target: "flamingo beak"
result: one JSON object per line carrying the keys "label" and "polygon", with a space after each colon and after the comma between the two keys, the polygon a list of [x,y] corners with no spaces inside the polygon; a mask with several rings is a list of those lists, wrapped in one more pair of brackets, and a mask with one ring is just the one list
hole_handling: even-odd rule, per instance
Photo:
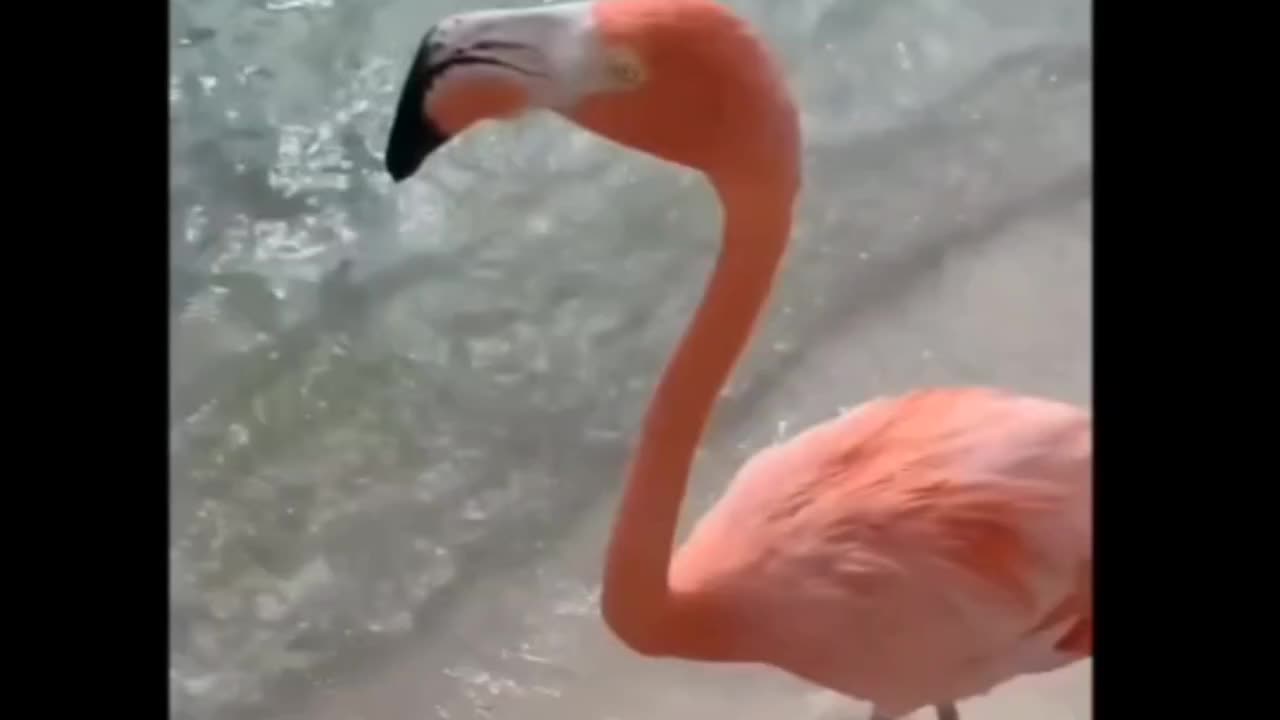
{"label": "flamingo beak", "polygon": [[431,39],[434,29],[428,32],[420,44],[403,83],[385,152],[384,160],[386,169],[395,182],[400,182],[416,173],[427,157],[449,140],[449,136],[436,125],[425,111],[424,102],[435,79],[445,68],[431,66]]}

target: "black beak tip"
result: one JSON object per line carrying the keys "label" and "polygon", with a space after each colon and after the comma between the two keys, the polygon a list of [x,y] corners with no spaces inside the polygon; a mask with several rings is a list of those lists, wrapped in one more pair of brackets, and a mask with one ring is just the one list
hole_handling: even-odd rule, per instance
{"label": "black beak tip", "polygon": [[448,142],[449,137],[425,116],[414,115],[397,118],[387,145],[384,161],[384,167],[395,183],[399,183],[417,173],[428,156]]}
{"label": "black beak tip", "polygon": [[416,173],[429,155],[447,142],[450,138],[425,113],[424,104],[434,78],[428,55],[430,31],[420,45],[410,66],[402,87],[386,148],[384,162],[386,170],[395,182],[399,183]]}
{"label": "black beak tip", "polygon": [[415,159],[409,155],[394,153],[389,149],[385,159],[385,169],[395,183],[399,183],[411,177],[421,166],[426,156],[419,157]]}

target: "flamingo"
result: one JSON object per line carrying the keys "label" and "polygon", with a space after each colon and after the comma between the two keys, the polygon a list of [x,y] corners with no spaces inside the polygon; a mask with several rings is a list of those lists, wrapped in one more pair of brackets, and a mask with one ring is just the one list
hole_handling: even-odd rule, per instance
{"label": "flamingo", "polygon": [[600,614],[615,637],[641,657],[769,665],[817,686],[872,703],[873,719],[886,720],[932,706],[940,720],[957,720],[957,701],[987,693],[1017,676],[1053,670],[1092,656],[1092,424],[1086,409],[993,387],[936,387],[878,397],[757,454],[743,465],[721,498],[674,553],[679,508],[685,495],[693,457],[717,396],[751,336],[784,256],[801,179],[801,136],[797,110],[773,56],[747,21],[714,0],[599,0],[457,13],[425,32],[403,84],[385,152],[386,169],[396,183],[416,174],[429,155],[480,121],[512,120],[535,110],[551,111],[611,142],[703,174],[724,210],[720,253],[700,304],[656,387],[629,470],[604,564]]}

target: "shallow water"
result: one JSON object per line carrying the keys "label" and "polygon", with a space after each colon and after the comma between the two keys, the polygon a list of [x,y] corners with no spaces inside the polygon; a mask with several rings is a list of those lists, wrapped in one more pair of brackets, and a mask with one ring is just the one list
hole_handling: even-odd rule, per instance
{"label": "shallow water", "polygon": [[[379,161],[398,87],[412,44],[432,21],[473,1],[177,0],[172,7],[171,716],[183,720],[246,718],[488,718],[811,717],[804,690],[765,671],[636,661],[611,643],[596,615],[600,550],[630,446],[657,375],[697,300],[715,253],[720,214],[700,178],[603,143],[549,116],[472,132],[449,147],[415,180],[393,188]],[[804,113],[806,181],[787,269],[753,346],[727,389],[700,457],[688,515],[701,510],[751,450],[870,396],[928,382],[990,382],[1087,403],[1090,383],[1091,6],[1078,0],[741,0],[729,3],[754,20],[779,52]]]}

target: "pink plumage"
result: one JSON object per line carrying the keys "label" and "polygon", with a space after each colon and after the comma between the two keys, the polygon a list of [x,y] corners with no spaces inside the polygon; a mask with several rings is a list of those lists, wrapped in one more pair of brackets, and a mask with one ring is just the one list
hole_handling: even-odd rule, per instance
{"label": "pink plumage", "polygon": [[671,584],[678,594],[723,606],[740,627],[737,657],[770,663],[825,686],[872,701],[891,718],[929,704],[980,694],[1018,674],[1053,670],[1090,653],[1090,604],[1092,491],[1091,424],[1088,414],[1071,406],[983,388],[948,388],[918,391],[873,401],[758,454],[742,469],[721,501],[704,517],[672,561]]}

